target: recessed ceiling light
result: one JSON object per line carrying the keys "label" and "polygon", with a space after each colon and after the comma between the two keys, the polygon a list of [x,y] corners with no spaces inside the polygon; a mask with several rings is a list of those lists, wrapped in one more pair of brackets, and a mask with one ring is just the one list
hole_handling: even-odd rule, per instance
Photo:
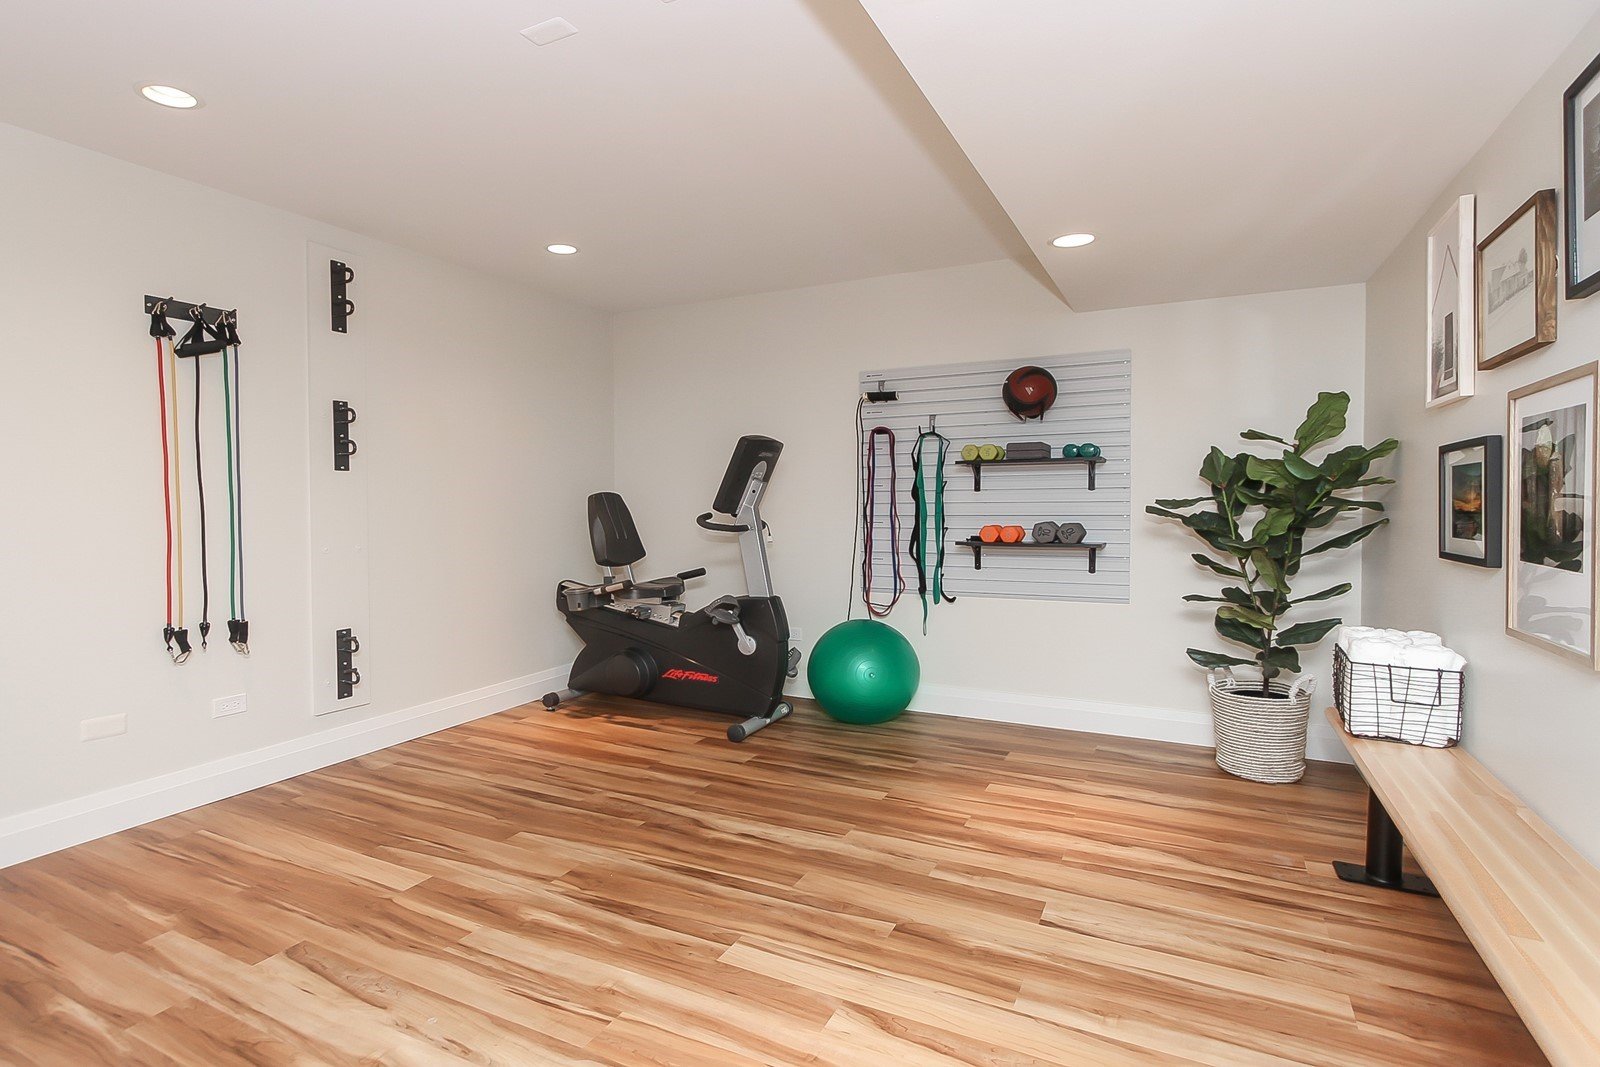
{"label": "recessed ceiling light", "polygon": [[1051,241],[1052,246],[1059,248],[1072,248],[1085,246],[1095,241],[1095,234],[1080,232],[1058,236]]}
{"label": "recessed ceiling light", "polygon": [[544,21],[520,31],[523,36],[537,46],[545,46],[571,36],[578,32],[577,27],[564,18],[556,17]]}
{"label": "recessed ceiling light", "polygon": [[547,245],[547,251],[550,253],[563,256],[576,254],[579,250],[576,246],[568,244],[558,244]]}
{"label": "recessed ceiling light", "polygon": [[140,87],[139,91],[149,101],[167,107],[179,109],[192,109],[200,106],[200,100],[191,93],[175,87],[157,84],[148,84]]}

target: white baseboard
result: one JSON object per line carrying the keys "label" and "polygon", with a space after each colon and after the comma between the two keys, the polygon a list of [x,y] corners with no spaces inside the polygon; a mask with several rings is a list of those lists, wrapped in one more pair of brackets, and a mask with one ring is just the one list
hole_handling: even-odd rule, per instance
{"label": "white baseboard", "polygon": [[565,684],[569,664],[446,698],[126,785],[0,819],[0,868],[252,790],[537,700],[556,683]]}
{"label": "white baseboard", "polygon": [[[1200,746],[1213,748],[1215,741],[1213,726],[1203,690],[1197,693],[1197,708],[1181,709],[1125,704],[1031,694],[1009,693],[925,683],[918,689],[910,710],[926,713]],[[1350,763],[1350,756],[1339,738],[1314,710],[1308,736],[1307,754],[1310,759]]]}

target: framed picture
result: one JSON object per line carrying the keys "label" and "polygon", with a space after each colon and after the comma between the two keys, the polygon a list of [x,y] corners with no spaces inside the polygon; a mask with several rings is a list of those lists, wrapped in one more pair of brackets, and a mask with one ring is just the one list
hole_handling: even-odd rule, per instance
{"label": "framed picture", "polygon": [[1478,336],[1477,367],[1484,370],[1500,366],[1553,342],[1557,336],[1556,245],[1557,193],[1551,189],[1537,192],[1476,247]]}
{"label": "framed picture", "polygon": [[1592,363],[1512,391],[1508,398],[1509,496],[1511,503],[1510,555],[1507,571],[1507,631],[1513,636],[1600,669],[1596,651],[1596,574],[1594,518],[1596,494],[1596,410],[1600,377],[1600,364]]}
{"label": "framed picture", "polygon": [[1429,233],[1427,254],[1428,292],[1427,367],[1426,406],[1431,408],[1453,403],[1473,395],[1477,327],[1473,309],[1475,301],[1475,196],[1467,195],[1458,198]]}
{"label": "framed picture", "polygon": [[1487,568],[1499,568],[1502,564],[1503,478],[1504,467],[1503,438],[1497,434],[1442,445],[1439,450],[1439,556],[1444,559]]}
{"label": "framed picture", "polygon": [[1565,222],[1567,252],[1565,289],[1568,300],[1586,297],[1600,287],[1600,56],[1597,56],[1566,91],[1563,98]]}

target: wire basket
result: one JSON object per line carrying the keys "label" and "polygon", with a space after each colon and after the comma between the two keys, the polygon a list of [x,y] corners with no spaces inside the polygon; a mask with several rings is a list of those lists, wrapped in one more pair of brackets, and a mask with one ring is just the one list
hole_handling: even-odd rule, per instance
{"label": "wire basket", "polygon": [[1438,748],[1454,747],[1460,741],[1465,672],[1351,661],[1342,647],[1334,647],[1334,696],[1344,729],[1354,736]]}

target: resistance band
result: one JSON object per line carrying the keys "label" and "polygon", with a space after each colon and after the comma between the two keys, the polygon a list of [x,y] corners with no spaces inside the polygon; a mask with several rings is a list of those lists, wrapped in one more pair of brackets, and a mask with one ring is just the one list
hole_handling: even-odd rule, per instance
{"label": "resistance band", "polygon": [[[207,521],[202,450],[202,406],[201,402],[203,382],[201,360],[198,355],[193,357],[194,373],[194,462],[199,512],[200,540],[200,567],[202,586],[202,614],[198,629],[200,636],[202,650],[206,649],[210,629]],[[195,314],[197,327],[203,326],[203,315],[197,310]]]}
{"label": "resistance band", "polygon": [[[931,589],[933,605],[954,602],[954,598],[945,596],[942,583],[944,566],[946,528],[944,498],[945,485],[944,466],[951,441],[931,428],[919,434],[911,454],[913,478],[912,495],[916,508],[909,547],[917,571],[919,596],[922,606],[924,635],[927,631],[930,606],[929,562],[928,539],[931,533],[934,543]],[[934,441],[933,505],[930,525],[924,444]]]}
{"label": "resistance band", "polygon": [[242,471],[239,465],[242,441],[239,425],[239,412],[242,395],[239,386],[239,341],[236,329],[230,321],[225,325],[225,338],[231,343],[223,352],[224,419],[228,474],[230,570],[229,587],[230,617],[228,621],[229,643],[241,655],[249,655],[248,622],[245,615],[244,570],[242,527]]}
{"label": "resistance band", "polygon": [[[902,571],[899,552],[900,534],[897,500],[897,477],[895,461],[895,436],[886,426],[877,426],[870,432],[866,446],[865,465],[865,502],[862,514],[864,548],[862,562],[862,599],[869,613],[880,618],[888,616],[899,600],[906,587]],[[887,465],[889,477],[887,513],[889,536],[888,541],[892,567],[891,595],[886,603],[876,603],[873,599],[873,554],[877,507],[876,502],[877,446],[879,437],[885,438],[888,452]]]}
{"label": "resistance band", "polygon": [[165,342],[175,334],[159,306],[152,312],[149,333],[154,340],[158,383],[159,414],[163,472],[163,489],[165,544],[165,607],[162,634],[165,646],[170,656],[174,654],[174,641],[176,630],[173,624],[173,565],[174,543],[173,506],[171,481],[172,467],[168,428],[168,410],[166,394]]}
{"label": "resistance band", "polygon": [[[150,314],[150,333],[154,334],[157,348],[157,384],[162,400],[162,497],[169,504],[166,513],[166,629],[161,633],[166,639],[166,649],[176,665],[189,661],[189,630],[184,623],[184,481],[182,477],[182,450],[178,435],[178,356],[171,340],[174,335],[163,305]],[[162,375],[162,347],[166,349],[166,371]],[[171,444],[171,456],[165,453]]]}

